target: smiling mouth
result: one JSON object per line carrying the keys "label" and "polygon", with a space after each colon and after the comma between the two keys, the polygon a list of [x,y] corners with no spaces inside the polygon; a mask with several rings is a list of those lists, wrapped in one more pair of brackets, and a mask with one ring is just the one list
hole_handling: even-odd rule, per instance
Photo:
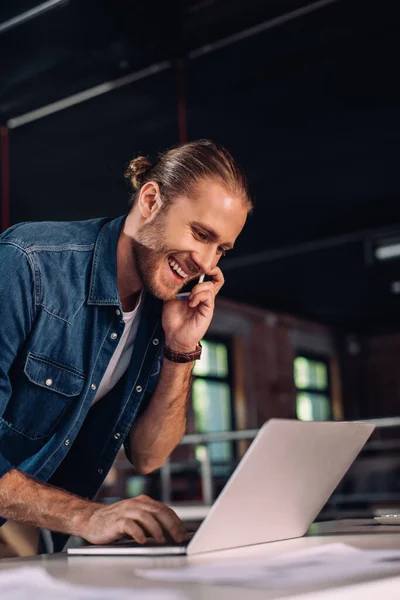
{"label": "smiling mouth", "polygon": [[173,258],[168,258],[168,263],[172,272],[174,273],[174,275],[179,277],[182,281],[188,278],[189,276],[179,265]]}

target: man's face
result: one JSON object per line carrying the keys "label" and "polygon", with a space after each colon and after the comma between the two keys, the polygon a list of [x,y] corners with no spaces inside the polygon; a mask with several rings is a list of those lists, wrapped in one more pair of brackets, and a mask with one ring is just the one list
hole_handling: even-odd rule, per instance
{"label": "man's face", "polygon": [[133,253],[138,273],[146,289],[159,298],[165,300],[173,299],[182,287],[189,281],[197,278],[203,273],[207,274],[216,266],[222,255],[232,248],[246,221],[247,211],[241,199],[230,195],[219,183],[204,181],[199,184],[194,199],[183,196],[175,198],[170,206],[160,210],[150,222],[144,224],[134,238]]}

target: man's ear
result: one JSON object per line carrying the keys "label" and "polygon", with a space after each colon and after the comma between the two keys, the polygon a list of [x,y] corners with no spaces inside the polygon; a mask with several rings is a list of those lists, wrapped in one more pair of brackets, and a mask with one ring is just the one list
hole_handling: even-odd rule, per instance
{"label": "man's ear", "polygon": [[150,181],[145,184],[141,189],[137,203],[142,217],[146,220],[150,220],[153,219],[160,209],[162,205],[162,201],[160,197],[159,187],[157,183]]}

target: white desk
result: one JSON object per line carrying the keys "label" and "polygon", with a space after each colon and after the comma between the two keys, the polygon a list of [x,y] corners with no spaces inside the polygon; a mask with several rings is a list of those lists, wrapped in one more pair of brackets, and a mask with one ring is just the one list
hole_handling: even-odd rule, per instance
{"label": "white desk", "polygon": [[[273,557],[294,551],[330,543],[343,542],[361,549],[391,549],[400,550],[400,526],[387,528],[388,533],[382,528],[359,527],[352,533],[342,533],[349,530],[347,521],[338,521],[334,523],[314,524],[306,537],[221,552],[217,552],[189,558],[184,557],[156,558],[152,559],[139,557],[88,557],[68,556],[64,554],[44,555],[37,557],[0,560],[0,569],[13,568],[24,566],[42,566],[53,576],[70,583],[105,586],[118,586],[139,588],[156,587],[178,589],[182,591],[192,600],[254,600],[278,598],[296,594],[306,594],[310,592],[355,583],[369,580],[344,580],[339,584],[300,588],[295,590],[282,588],[278,590],[257,589],[229,586],[216,586],[193,584],[175,584],[146,580],[133,575],[133,568],[162,568],[209,562],[229,560],[239,558],[246,562],[263,557]],[[391,577],[400,575],[400,564],[398,570]]]}

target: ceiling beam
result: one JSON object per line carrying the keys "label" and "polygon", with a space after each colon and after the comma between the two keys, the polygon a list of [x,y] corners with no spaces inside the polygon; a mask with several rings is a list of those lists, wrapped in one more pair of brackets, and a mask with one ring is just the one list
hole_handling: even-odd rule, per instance
{"label": "ceiling beam", "polygon": [[43,14],[59,5],[67,3],[70,0],[49,0],[43,3],[0,24],[0,34],[5,32],[26,22],[34,18]]}
{"label": "ceiling beam", "polygon": [[47,116],[101,95],[108,92],[125,86],[170,68],[172,64],[169,60],[164,62],[155,64],[149,67],[114,80],[108,81],[45,106],[8,120],[7,125],[10,130],[20,126]]}
{"label": "ceiling beam", "polygon": [[[165,61],[112,81],[106,82],[40,108],[29,112],[22,115],[10,118],[7,123],[8,128],[12,129],[41,118],[100,95],[151,75],[171,67],[172,61]],[[264,22],[218,41],[203,46],[189,53],[189,59],[195,59],[206,54],[213,52],[264,31],[291,21],[323,8],[331,4],[338,2],[338,0],[317,0],[317,1]]]}
{"label": "ceiling beam", "polygon": [[227,37],[213,43],[207,44],[190,52],[188,58],[197,58],[204,55],[226,47],[253,36],[306,15],[338,1],[339,0],[317,0],[317,1],[279,16],[275,17]]}
{"label": "ceiling beam", "polygon": [[400,229],[400,225],[396,224],[383,228],[361,230],[359,231],[305,242],[295,245],[272,249],[243,255],[236,258],[226,258],[223,262],[223,272],[239,269],[290,258],[298,256],[339,247],[349,244],[364,243],[380,239],[381,240],[390,236],[399,235]]}

